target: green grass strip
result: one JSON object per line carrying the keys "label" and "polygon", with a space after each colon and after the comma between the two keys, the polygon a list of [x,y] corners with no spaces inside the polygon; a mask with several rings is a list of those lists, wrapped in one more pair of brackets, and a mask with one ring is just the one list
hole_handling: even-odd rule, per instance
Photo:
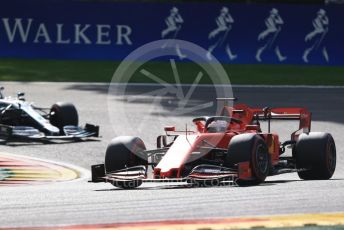
{"label": "green grass strip", "polygon": [[[60,82],[64,81],[69,82],[110,82],[115,71],[120,62],[110,61],[87,61],[53,60],[0,59],[0,81],[55,81]],[[253,84],[284,85],[344,85],[344,67],[317,66],[295,65],[269,65],[259,64],[255,65],[231,64],[223,64],[232,84]],[[174,80],[171,67],[169,62],[150,62],[141,66],[148,70],[165,81],[174,83]],[[201,68],[194,63],[177,63],[178,70],[182,83],[192,83]],[[130,79],[131,82],[148,83],[156,83],[137,71]],[[208,76],[204,76],[200,82],[204,84],[211,84],[212,82]]]}

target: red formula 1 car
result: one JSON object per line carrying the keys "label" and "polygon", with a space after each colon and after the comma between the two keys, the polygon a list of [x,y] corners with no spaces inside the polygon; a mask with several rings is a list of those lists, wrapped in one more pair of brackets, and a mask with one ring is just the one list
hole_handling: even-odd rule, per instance
{"label": "red formula 1 car", "polygon": [[[134,188],[139,186],[144,182],[172,182],[182,181],[198,185],[213,185],[232,181],[239,185],[256,185],[263,182],[269,176],[292,172],[297,172],[300,178],[306,180],[330,179],[335,171],[336,163],[336,149],[334,140],[330,133],[310,132],[311,126],[311,113],[303,108],[251,108],[244,104],[238,104],[232,107],[224,105],[220,116],[200,117],[193,119],[197,131],[176,131],[174,127],[165,127],[166,134],[157,137],[157,149],[151,150],[146,150],[144,143],[140,138],[126,136],[114,138],[108,146],[105,155],[105,164],[92,165],[92,182],[109,182],[119,188]],[[292,132],[289,140],[281,142],[278,134],[270,132],[270,120],[299,120],[299,129]],[[292,148],[292,156],[283,156],[287,147]],[[262,120],[267,121],[267,130],[263,131],[260,124]],[[152,177],[148,179],[147,172],[150,165],[153,169]]]}

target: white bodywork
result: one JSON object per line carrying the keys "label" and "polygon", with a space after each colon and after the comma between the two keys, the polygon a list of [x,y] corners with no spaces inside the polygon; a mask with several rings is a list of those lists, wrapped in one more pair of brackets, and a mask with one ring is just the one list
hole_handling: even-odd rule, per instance
{"label": "white bodywork", "polygon": [[31,103],[15,98],[9,97],[7,97],[3,99],[0,99],[0,103],[3,103],[9,106],[10,105],[15,108],[17,109],[21,109],[23,111],[35,121],[42,126],[42,128],[46,129],[47,131],[51,132],[52,136],[53,134],[57,134],[61,131],[58,128],[50,124],[50,122],[39,114],[38,112],[34,110]]}

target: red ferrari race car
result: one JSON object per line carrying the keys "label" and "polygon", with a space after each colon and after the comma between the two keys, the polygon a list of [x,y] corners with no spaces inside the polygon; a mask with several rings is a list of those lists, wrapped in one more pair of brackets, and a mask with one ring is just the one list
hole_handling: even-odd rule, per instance
{"label": "red ferrari race car", "polygon": [[[233,106],[224,106],[219,116],[199,117],[192,119],[197,131],[176,131],[174,127],[165,127],[166,134],[157,137],[157,148],[153,150],[146,150],[144,142],[138,137],[123,136],[114,138],[108,146],[105,155],[105,164],[92,165],[92,182],[111,182],[114,186],[126,189],[138,187],[144,182],[187,182],[193,185],[216,185],[227,182],[232,182],[239,185],[257,185],[265,181],[266,177],[284,173],[297,172],[300,178],[306,180],[323,180],[330,179],[335,171],[336,163],[336,149],[334,140],[330,133],[316,132],[310,132],[311,126],[311,114],[306,108],[251,108],[244,104],[238,104]],[[279,135],[270,131],[271,120],[295,120],[299,121],[298,129],[291,133],[290,139],[280,143]],[[267,124],[267,130],[263,131],[260,122],[264,120]],[[292,154],[284,154],[287,147],[292,149]],[[148,173],[149,166],[153,168],[152,173]],[[226,98],[220,100],[232,100]]]}

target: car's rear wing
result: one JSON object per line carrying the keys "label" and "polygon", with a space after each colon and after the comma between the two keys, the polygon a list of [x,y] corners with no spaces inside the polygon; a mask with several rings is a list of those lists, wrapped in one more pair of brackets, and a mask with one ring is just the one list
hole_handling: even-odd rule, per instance
{"label": "car's rear wing", "polygon": [[270,132],[270,120],[299,120],[299,129],[295,131],[291,134],[291,139],[296,141],[301,130],[304,133],[309,133],[311,129],[311,113],[307,109],[303,108],[271,108],[267,107],[263,108],[251,108],[244,104],[239,104],[232,107],[228,106],[224,106],[224,107],[221,113],[222,116],[231,116],[237,118],[241,120],[246,124],[250,124],[256,120],[268,120],[268,132]]}
{"label": "car's rear wing", "polygon": [[304,133],[309,133],[311,129],[311,114],[307,109],[303,108],[268,108],[258,109],[254,108],[256,109],[252,109],[255,118],[258,117],[260,121],[261,120],[299,120],[299,129],[295,131],[291,134],[291,138],[292,140],[296,140],[300,130]]}

